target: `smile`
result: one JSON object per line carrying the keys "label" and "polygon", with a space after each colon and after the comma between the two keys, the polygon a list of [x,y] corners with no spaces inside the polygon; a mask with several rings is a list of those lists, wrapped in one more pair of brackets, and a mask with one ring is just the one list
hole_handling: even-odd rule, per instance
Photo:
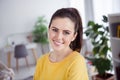
{"label": "smile", "polygon": [[55,41],[53,41],[55,45],[59,46],[63,44],[63,42],[57,41],[53,40]]}

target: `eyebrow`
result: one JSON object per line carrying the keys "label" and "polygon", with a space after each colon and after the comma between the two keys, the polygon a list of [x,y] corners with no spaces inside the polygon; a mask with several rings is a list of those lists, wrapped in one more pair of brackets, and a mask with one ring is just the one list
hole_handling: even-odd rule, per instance
{"label": "eyebrow", "polygon": [[51,28],[55,28],[57,27],[51,26]]}
{"label": "eyebrow", "polygon": [[[71,33],[73,31],[68,30],[64,30],[62,31],[67,31]],[[59,30],[59,29],[53,26],[51,26],[51,28],[55,28]]]}

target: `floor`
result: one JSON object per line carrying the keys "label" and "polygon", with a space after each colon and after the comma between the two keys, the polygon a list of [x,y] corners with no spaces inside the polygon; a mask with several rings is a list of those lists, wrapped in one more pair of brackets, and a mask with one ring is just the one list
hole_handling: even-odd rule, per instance
{"label": "floor", "polygon": [[15,77],[14,80],[29,80],[27,78],[31,76],[33,76],[35,69],[35,65],[30,65],[29,68],[25,66],[26,67],[20,67],[18,71],[15,69],[13,69],[15,73]]}

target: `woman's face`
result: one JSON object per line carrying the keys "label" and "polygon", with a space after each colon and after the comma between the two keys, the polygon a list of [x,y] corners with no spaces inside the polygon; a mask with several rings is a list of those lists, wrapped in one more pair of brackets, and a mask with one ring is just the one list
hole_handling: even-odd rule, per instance
{"label": "woman's face", "polygon": [[49,29],[49,38],[52,48],[57,51],[63,51],[69,48],[69,46],[72,40],[73,41],[74,40],[77,34],[74,34],[74,30],[75,24],[68,18],[56,18],[54,19],[53,19]]}

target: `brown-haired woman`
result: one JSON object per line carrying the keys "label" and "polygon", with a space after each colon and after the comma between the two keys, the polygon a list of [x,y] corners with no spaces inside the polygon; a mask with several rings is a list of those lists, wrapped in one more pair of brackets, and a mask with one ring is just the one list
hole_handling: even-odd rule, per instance
{"label": "brown-haired woman", "polygon": [[80,56],[80,51],[82,46],[82,42],[83,36],[82,38],[83,32],[82,23],[81,18],[77,9],[73,8],[61,8],[63,9],[58,9],[53,15],[50,22],[49,27],[48,33],[49,35],[49,39],[51,46],[53,50],[54,51],[49,52],[44,55],[40,57],[37,63],[36,70],[34,76],[34,80],[88,80],[88,77],[87,70],[84,57],[81,54]]}

